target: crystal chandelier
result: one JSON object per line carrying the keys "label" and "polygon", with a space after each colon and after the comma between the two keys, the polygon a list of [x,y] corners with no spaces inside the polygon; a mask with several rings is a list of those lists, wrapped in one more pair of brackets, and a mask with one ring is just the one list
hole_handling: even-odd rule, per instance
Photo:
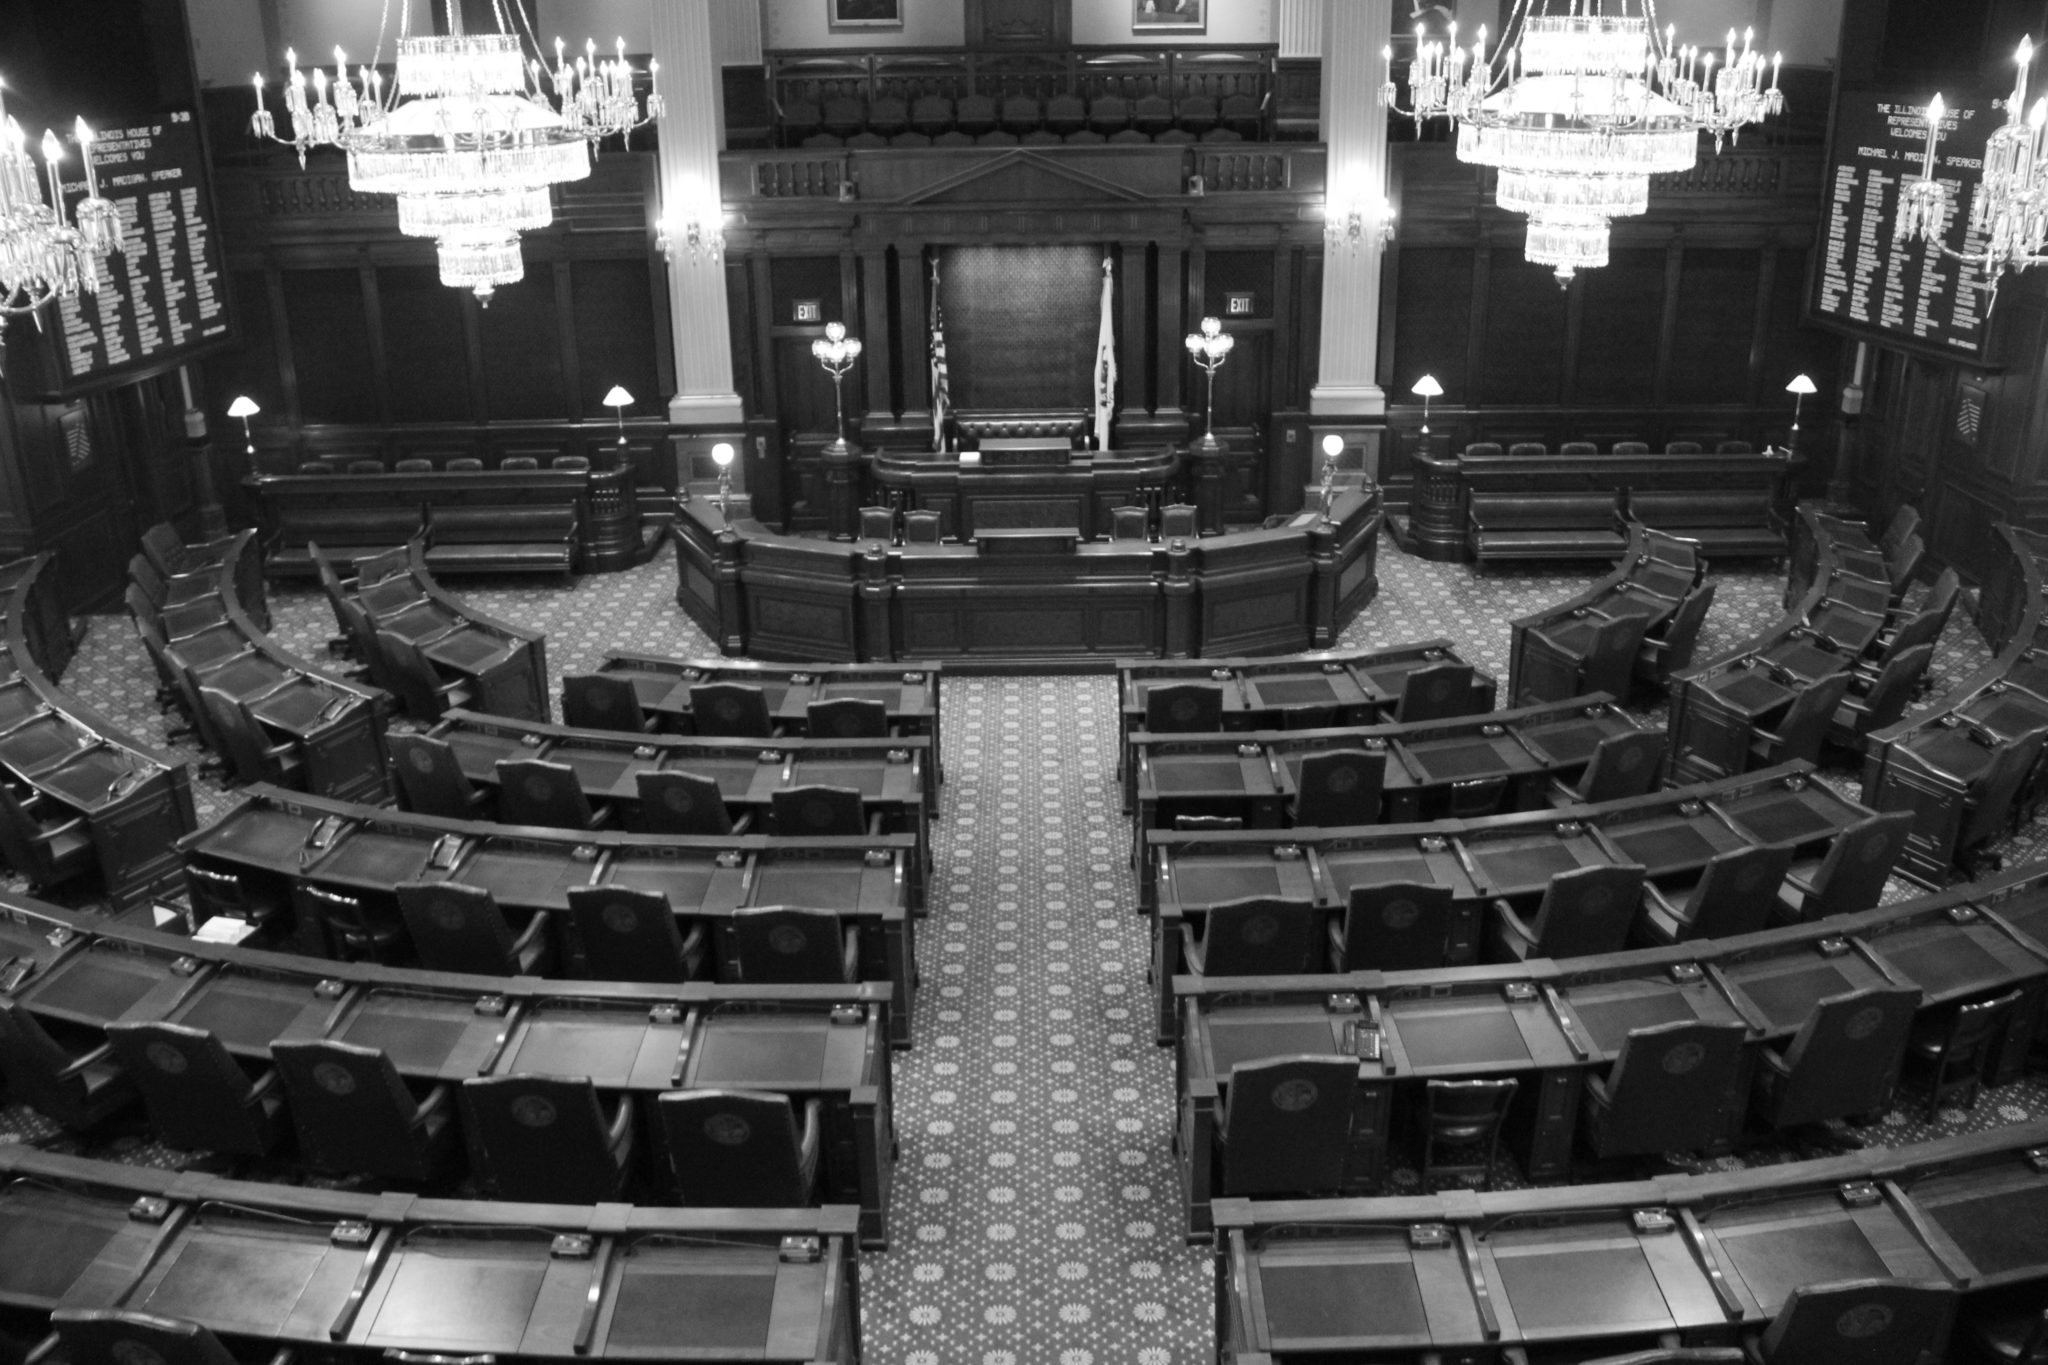
{"label": "crystal chandelier", "polygon": [[1496,169],[1498,206],[1530,217],[1524,257],[1554,270],[1562,286],[1578,270],[1607,264],[1610,220],[1647,212],[1650,176],[1688,171],[1697,159],[1699,132],[1712,133],[1717,150],[1745,126],[1782,110],[1777,56],[1767,62],[1746,32],[1739,43],[1732,29],[1718,63],[1714,51],[1677,46],[1671,27],[1658,34],[1653,0],[1642,0],[1640,13],[1628,13],[1630,0],[1619,0],[1619,13],[1606,13],[1601,0],[1557,0],[1562,13],[1550,13],[1551,0],[1518,0],[1508,24],[1513,39],[1489,54],[1484,27],[1469,50],[1459,46],[1454,23],[1445,42],[1428,41],[1418,25],[1416,55],[1408,70],[1413,108],[1399,108],[1390,48],[1383,51],[1389,77],[1380,90],[1381,103],[1405,118],[1449,117],[1458,128],[1458,158]]}
{"label": "crystal chandelier", "polygon": [[[388,92],[374,61],[350,75],[345,54],[336,48],[333,77],[318,68],[302,73],[291,51],[284,98],[290,133],[282,137],[263,102],[264,78],[258,74],[252,133],[296,148],[303,168],[310,147],[332,145],[346,150],[352,189],[397,196],[401,232],[435,240],[443,284],[472,290],[486,307],[496,288],[523,278],[518,234],[551,224],[550,186],[588,176],[593,143],[645,127],[665,112],[657,84],[640,107],[621,39],[614,60],[599,60],[592,42],[572,64],[558,39],[552,70],[529,53],[501,0],[492,0],[498,33],[464,34],[459,0],[446,0],[449,36],[411,35],[409,0],[401,0],[395,75]],[[524,10],[514,3],[518,26],[525,28]],[[650,79],[658,82],[658,63],[650,63]]]}
{"label": "crystal chandelier", "polygon": [[1984,243],[1981,252],[1960,253],[1944,243],[1954,193],[1949,184],[1936,178],[1936,153],[1947,111],[1941,96],[1936,93],[1923,115],[1928,137],[1920,175],[1903,180],[1894,237],[1901,244],[1920,241],[1979,274],[1978,285],[1994,295],[2001,274],[2048,262],[2048,100],[2040,100],[2026,111],[2028,72],[2034,53],[2030,37],[2023,39],[2016,53],[2018,78],[2007,104],[2007,121],[1987,138],[1981,179],[1970,205],[1968,229]]}
{"label": "crystal chandelier", "polygon": [[40,176],[31,160],[24,131],[0,104],[0,125],[6,136],[0,147],[0,326],[6,318],[34,314],[50,300],[97,293],[102,284],[99,263],[109,252],[126,252],[122,219],[114,204],[100,197],[91,147],[93,135],[81,117],[74,125],[88,189],[67,223],[60,165],[63,149],[53,133],[45,132],[41,147],[44,165]]}

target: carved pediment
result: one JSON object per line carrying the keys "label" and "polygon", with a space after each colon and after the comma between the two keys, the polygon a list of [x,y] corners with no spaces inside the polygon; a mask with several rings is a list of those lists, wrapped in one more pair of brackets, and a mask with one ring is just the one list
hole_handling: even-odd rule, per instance
{"label": "carved pediment", "polygon": [[1031,203],[1046,204],[1098,202],[1149,203],[1152,197],[1125,185],[1092,174],[1058,158],[1027,149],[1007,149],[900,198],[898,204],[925,206],[973,203]]}

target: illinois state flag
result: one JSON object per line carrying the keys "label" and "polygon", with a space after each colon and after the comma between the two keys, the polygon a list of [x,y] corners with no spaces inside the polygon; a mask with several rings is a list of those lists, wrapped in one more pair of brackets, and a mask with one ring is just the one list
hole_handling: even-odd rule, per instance
{"label": "illinois state flag", "polygon": [[1117,375],[1112,308],[1113,292],[1112,261],[1106,257],[1103,263],[1104,277],[1101,300],[1097,350],[1094,369],[1094,430],[1097,450],[1109,450],[1110,435]]}

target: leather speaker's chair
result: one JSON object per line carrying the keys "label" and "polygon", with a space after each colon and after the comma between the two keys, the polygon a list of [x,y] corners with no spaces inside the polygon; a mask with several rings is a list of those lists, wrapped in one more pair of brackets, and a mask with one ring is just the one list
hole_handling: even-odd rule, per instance
{"label": "leather speaker's chair", "polygon": [[1343,972],[1368,970],[1393,971],[1440,968],[1448,964],[1453,898],[1450,888],[1431,884],[1395,882],[1351,887],[1345,916],[1330,928],[1329,945],[1332,970]]}
{"label": "leather speaker's chair", "polygon": [[198,690],[201,704],[238,780],[245,783],[266,783],[296,787],[302,783],[303,765],[292,741],[273,742],[244,702],[218,689],[202,685]]}
{"label": "leather speaker's chair", "polygon": [[[1519,1085],[1516,1079],[1451,1081],[1431,1079],[1427,1082],[1423,1131],[1423,1190],[1432,1191],[1437,1174],[1463,1177],[1477,1175],[1480,1190],[1489,1188],[1498,1150],[1499,1134]],[[1444,1163],[1436,1155],[1440,1146],[1477,1148],[1481,1156],[1476,1162]]]}
{"label": "leather speaker's chair", "polygon": [[453,747],[443,740],[429,736],[390,731],[385,735],[385,743],[406,807],[414,812],[448,819],[469,820],[483,819],[490,794],[472,784],[462,769]]}
{"label": "leather speaker's chair", "polygon": [[871,832],[861,793],[856,789],[813,784],[777,789],[770,796],[770,833],[786,837],[858,837]]}
{"label": "leather speaker's chair", "polygon": [[940,513],[928,510],[910,510],[903,514],[903,539],[905,544],[923,544],[936,545],[942,542]]}
{"label": "leather speaker's chair", "polygon": [[302,1157],[317,1170],[426,1184],[445,1173],[456,1150],[457,1125],[453,1121],[453,1088],[445,1083],[431,1085],[423,1099],[415,1095],[389,1056],[377,1049],[324,1039],[273,1042],[270,1052],[287,1097]]}
{"label": "leather speaker's chair", "polygon": [[1318,972],[1323,969],[1323,937],[1319,911],[1313,901],[1255,897],[1217,903],[1207,909],[1203,931],[1198,940],[1191,925],[1182,925],[1183,955],[1192,973],[1218,976],[1289,975]]}
{"label": "leather speaker's chair", "polygon": [[879,700],[858,698],[840,698],[810,702],[806,708],[806,726],[811,739],[880,739],[889,737],[887,706]]}
{"label": "leather speaker's chair", "polygon": [[403,923],[387,909],[375,908],[363,898],[295,880],[292,890],[293,914],[300,926],[319,925],[334,956],[344,961],[371,961],[389,964],[396,959],[405,936]]}
{"label": "leather speaker's chair", "polygon": [[482,1181],[497,1199],[534,1203],[591,1204],[617,1201],[625,1184],[634,1143],[633,1104],[630,1096],[618,1097],[607,1115],[591,1079],[527,1075],[464,1080],[463,1094],[472,1141],[483,1157]]}
{"label": "leather speaker's chair", "polygon": [[1220,1192],[1227,1196],[1295,1194],[1334,1195],[1342,1188],[1357,1085],[1356,1059],[1321,1055],[1281,1057],[1232,1066],[1223,1118],[1216,1135],[1221,1167]]}
{"label": "leather speaker's chair", "polygon": [[1525,923],[1506,900],[1494,900],[1494,958],[1498,961],[1576,957],[1620,951],[1625,946],[1641,902],[1646,868],[1638,864],[1581,867],[1552,876],[1533,920]]}
{"label": "leather speaker's chair", "polygon": [[700,977],[707,952],[705,929],[701,922],[692,922],[687,937],[679,930],[670,900],[660,892],[621,886],[572,887],[567,893],[571,918],[587,976],[594,980],[675,983]]}
{"label": "leather speaker's chair", "polygon": [[742,907],[731,916],[732,939],[739,961],[728,965],[728,973],[747,983],[770,984],[850,983],[859,980],[859,944],[857,928],[843,924],[837,914],[830,910],[783,906]]}
{"label": "leather speaker's chair", "polygon": [[505,824],[592,831],[606,824],[611,813],[609,805],[592,806],[582,788],[573,767],[541,759],[499,759],[494,766],[498,781],[498,819]]}
{"label": "leather speaker's chair", "polygon": [[1551,803],[1560,806],[1608,802],[1646,795],[1657,787],[1668,735],[1662,730],[1638,730],[1606,737],[1599,742],[1578,783],[1569,785],[1553,779],[1551,786]]}
{"label": "leather speaker's chair", "polygon": [[56,1344],[55,1356],[69,1365],[237,1365],[236,1358],[208,1328],[198,1323],[125,1309],[59,1307],[49,1315]]}
{"label": "leather speaker's chair", "polygon": [[637,829],[644,833],[717,836],[740,833],[751,818],[746,816],[738,826],[731,819],[716,780],[705,776],[681,771],[640,771],[635,777],[638,794]]}
{"label": "leather speaker's chair", "polygon": [[731,1090],[703,1089],[665,1092],[657,1101],[657,1112],[683,1205],[739,1208],[785,1208],[810,1206],[816,1201],[821,1135],[821,1104],[815,1098],[804,1103],[800,1125],[796,1107],[787,1095]]}
{"label": "leather speaker's chair", "polygon": [[1767,928],[1778,889],[1789,870],[1793,849],[1786,845],[1752,845],[1724,852],[1710,859],[1698,877],[1689,883],[1664,887],[1645,885],[1642,938],[1659,946],[1690,940],[1727,938]]}
{"label": "leather speaker's chair", "polygon": [[1840,707],[1850,681],[1850,674],[1842,670],[1800,689],[1773,731],[1757,725],[1752,730],[1749,752],[1749,766],[1754,769],[1797,760],[1817,763],[1832,718]]}
{"label": "leather speaker's chair", "polygon": [[1699,1148],[1726,1134],[1729,1126],[1724,1106],[1734,1102],[1731,1093],[1741,1067],[1746,1027],[1739,1023],[1718,1024],[1683,1020],[1629,1032],[1609,1076],[1588,1079],[1585,1101],[1586,1129],[1592,1149],[1601,1159]]}
{"label": "leather speaker's chair", "polygon": [[1144,729],[1150,733],[1214,733],[1222,730],[1223,691],[1219,686],[1205,683],[1176,683],[1149,686],[1144,693]]}
{"label": "leather speaker's chair", "polygon": [[1752,1096],[1752,1110],[1768,1128],[1783,1130],[1859,1115],[1875,1116],[1887,1107],[1898,1078],[1921,996],[1917,988],[1871,987],[1818,1001],[1784,1051],[1761,1047]]}
{"label": "leather speaker's chair", "polygon": [[1839,832],[1822,858],[1794,860],[1779,893],[1785,911],[1793,920],[1810,921],[1836,915],[1859,913],[1876,905],[1893,867],[1903,850],[1914,817],[1910,811],[1893,811],[1867,816]]}
{"label": "leather speaker's chair", "polygon": [[157,1135],[171,1147],[257,1157],[272,1152],[283,1134],[286,1118],[276,1070],[267,1068],[253,1080],[215,1035],[204,1030],[165,1022],[107,1024],[107,1037],[122,1068],[140,1092]]}
{"label": "leather speaker's chair", "polygon": [[571,727],[639,733],[652,732],[658,721],[644,712],[632,683],[618,674],[566,674],[562,680],[562,722]]}
{"label": "leather speaker's chair", "polygon": [[1759,1336],[1745,1340],[1747,1355],[1757,1365],[1819,1365],[1823,1362],[1863,1365],[1919,1365],[1924,1360],[1944,1360],[1957,1306],[1957,1291],[1945,1282],[1874,1278],[1863,1280],[1805,1284],[1793,1289],[1774,1319]]}
{"label": "leather speaker's chair", "polygon": [[377,630],[374,635],[375,647],[389,685],[411,717],[424,723],[436,721],[450,707],[467,707],[475,699],[473,690],[464,679],[443,679],[417,643],[391,631]]}
{"label": "leather speaker's chair", "polygon": [[711,737],[771,738],[775,732],[765,694],[760,687],[747,684],[718,682],[694,685],[689,690],[691,722],[695,734]]}
{"label": "leather speaker's chair", "polygon": [[1473,713],[1481,708],[1475,704],[1478,695],[1474,685],[1475,671],[1471,664],[1445,661],[1413,670],[1405,676],[1393,716],[1394,722],[1405,724],[1453,718]]}
{"label": "leather speaker's chair", "polygon": [[33,798],[26,800],[0,775],[0,853],[33,890],[53,886],[86,872],[94,863],[93,845],[83,816],[44,816],[41,802]]}
{"label": "leather speaker's chair", "polygon": [[1379,817],[1387,754],[1384,748],[1374,751],[1363,749],[1338,749],[1309,754],[1301,761],[1291,821],[1296,826],[1333,827],[1373,824]]}
{"label": "leather speaker's chair", "polygon": [[1916,1024],[1905,1054],[1909,1064],[1928,1073],[1927,1118],[1931,1122],[1937,1119],[1942,1102],[1958,1091],[1966,1095],[1965,1108],[1973,1108],[1985,1074],[1993,1068],[2005,1037],[2006,1025],[2023,994],[2019,989],[2001,996],[1960,1006]]}
{"label": "leather speaker's chair", "polygon": [[859,509],[859,538],[864,541],[874,541],[886,544],[893,543],[895,536],[895,511],[888,506],[867,506]]}
{"label": "leather speaker's chair", "polygon": [[15,1000],[0,995],[0,1077],[4,1077],[10,1098],[26,1104],[70,1131],[90,1129],[125,1107],[135,1097],[135,1088],[112,1057],[112,1047],[96,1032],[71,1042],[68,1028],[53,1036],[33,1014]]}
{"label": "leather speaker's chair", "polygon": [[537,912],[516,939],[491,891],[457,882],[410,881],[395,886],[398,904],[421,965],[426,970],[492,976],[545,976],[552,959],[546,934],[549,913]]}

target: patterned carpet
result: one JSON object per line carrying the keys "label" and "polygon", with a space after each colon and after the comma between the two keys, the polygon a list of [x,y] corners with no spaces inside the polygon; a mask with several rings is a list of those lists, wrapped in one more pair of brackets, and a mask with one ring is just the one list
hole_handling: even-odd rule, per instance
{"label": "patterned carpet", "polygon": [[[1144,1023],[1146,947],[1113,779],[1116,718],[1112,684],[1098,677],[949,678],[945,686],[948,779],[934,836],[937,869],[922,949],[923,992],[914,1050],[895,1055],[900,1153],[891,1252],[863,1260],[865,1358],[883,1365],[1186,1365],[1213,1359],[1213,1269],[1207,1250],[1184,1245],[1171,1143],[1172,1054],[1151,1044]],[[672,605],[674,564],[667,550],[644,568],[571,585],[468,579],[453,585],[480,610],[547,631],[552,670],[586,669],[609,646],[708,655],[712,646]],[[1345,633],[1346,646],[1448,636],[1478,665],[1506,678],[1509,618],[1583,590],[1590,571],[1488,573],[1410,559],[1389,543],[1383,548],[1381,598]],[[95,617],[66,682],[139,732],[163,740],[147,664],[124,617]],[[1880,1130],[1886,1141],[1907,1142],[2016,1121],[2048,1110],[2048,1088],[2032,1079],[1988,1093],[1972,1112],[1891,1113]],[[1714,652],[1777,615],[1782,572],[1726,572],[1702,645]],[[278,636],[314,656],[335,626],[317,591],[290,588],[272,594]],[[1964,677],[1986,657],[1982,641],[1960,611],[1943,639],[1936,667],[1943,680]],[[189,1156],[131,1137],[91,1154],[159,1165],[182,1164]],[[44,1121],[20,1108],[0,1111],[0,1140],[62,1141]],[[233,794],[198,782],[202,819],[216,818]],[[2031,828],[2007,855],[2015,859],[2048,846],[2048,827]],[[1395,1191],[1416,1188],[1416,1172],[1396,1153]],[[1845,768],[1829,776],[1849,789],[1854,775]]]}

